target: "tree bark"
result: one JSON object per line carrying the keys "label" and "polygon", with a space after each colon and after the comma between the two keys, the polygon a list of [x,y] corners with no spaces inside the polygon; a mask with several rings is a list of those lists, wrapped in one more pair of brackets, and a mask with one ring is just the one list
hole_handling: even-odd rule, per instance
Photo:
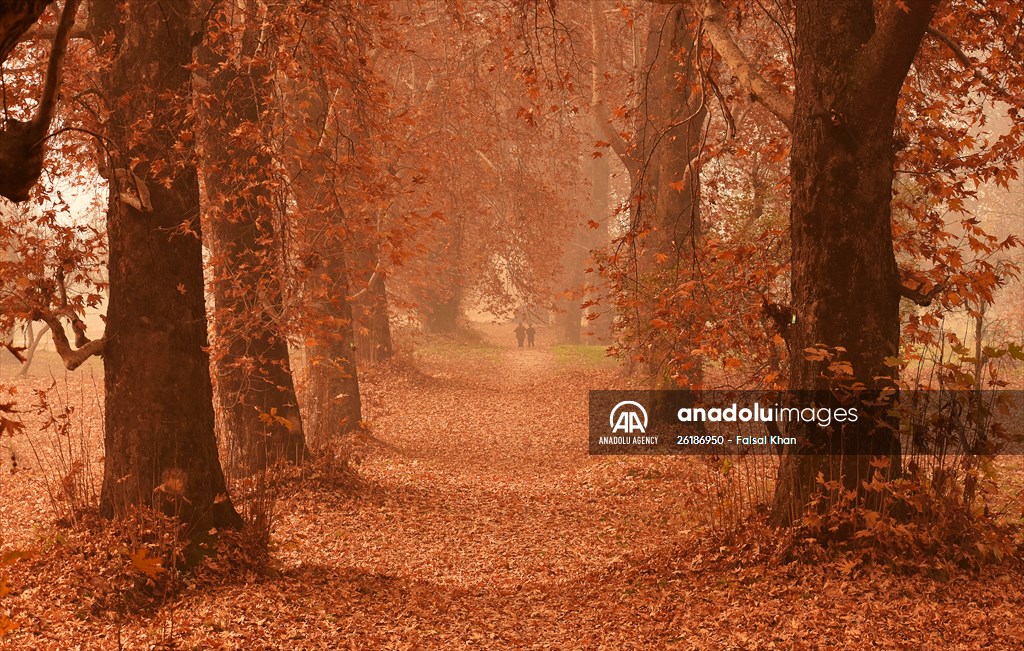
{"label": "tree bark", "polygon": [[[80,0],[66,0],[53,41],[43,88],[32,119],[24,122],[5,116],[0,131],[0,195],[16,202],[27,201],[32,188],[37,182],[42,172],[47,134],[55,112],[66,53]],[[22,34],[38,19],[48,2],[17,0],[0,11],[0,63],[4,62]]]}
{"label": "tree bark", "polygon": [[357,369],[349,269],[345,252],[346,215],[336,189],[342,186],[334,163],[348,148],[348,143],[331,117],[330,91],[311,60],[306,60],[303,72],[305,78],[288,80],[286,91],[291,105],[305,107],[304,112],[286,127],[294,132],[285,135],[285,158],[294,191],[295,204],[303,211],[298,234],[303,247],[299,254],[304,273],[302,284],[305,365],[303,401],[306,438],[313,450],[323,450],[340,437],[363,426]]}
{"label": "tree bark", "polygon": [[[465,218],[461,215],[456,215],[449,224],[447,240],[439,243],[440,249],[437,261],[440,266],[430,284],[423,288],[424,299],[421,301],[428,330],[438,334],[455,334],[462,311],[463,288],[462,283],[462,246],[465,235]],[[457,206],[456,200],[453,196],[452,205]]]}
{"label": "tree bark", "polygon": [[8,0],[0,12],[0,63],[5,62],[22,37],[40,17],[52,0]]}
{"label": "tree bark", "polygon": [[105,397],[105,462],[100,511],[107,517],[118,516],[137,505],[152,506],[183,520],[193,537],[205,536],[211,528],[241,526],[241,520],[226,495],[225,479],[218,458],[207,345],[201,245],[198,232],[199,191],[197,173],[188,158],[176,158],[175,147],[185,127],[185,109],[174,110],[173,97],[189,105],[191,51],[188,0],[95,0],[91,5],[91,19],[102,32],[112,32],[113,65],[102,77],[103,90],[111,105],[106,134],[112,146],[106,166],[111,185],[108,198],[109,286],[104,373]]}
{"label": "tree bark", "polygon": [[[644,166],[637,183],[640,195],[636,199],[637,212],[634,228],[648,228],[643,254],[638,262],[639,291],[646,293],[644,305],[658,304],[664,292],[674,296],[679,285],[691,278],[695,265],[696,244],[701,232],[699,208],[699,159],[707,118],[707,110],[697,64],[697,18],[686,5],[671,6],[666,15],[652,17],[645,67],[650,71],[645,101],[646,115],[641,131]],[[703,374],[700,360],[690,355],[692,330],[689,324],[702,322],[701,318],[682,319],[688,326],[678,333],[664,333],[650,328],[650,321],[657,315],[647,312],[640,315],[647,322],[638,324],[640,333],[652,341],[647,355],[649,373],[655,388],[671,388],[699,383]],[[676,339],[688,339],[678,347]]]}
{"label": "tree bark", "polygon": [[[384,273],[378,259],[379,250],[369,242],[361,241],[352,247],[356,260],[354,266],[366,279],[361,288],[357,291],[354,309],[355,327],[355,340],[357,356],[360,361],[370,363],[382,362],[391,358],[393,353],[387,293]],[[365,236],[359,236],[361,240],[370,239]]]}
{"label": "tree bark", "polygon": [[[221,27],[209,32],[199,57],[206,94],[196,101],[203,156],[202,171],[205,191],[204,230],[211,257],[214,316],[213,357],[217,395],[231,447],[231,464],[243,472],[258,471],[280,461],[300,463],[307,453],[283,324],[281,266],[277,259],[279,242],[274,213],[278,191],[268,134],[272,96],[269,54],[260,50],[259,34],[262,24],[252,22],[258,11],[231,11],[233,3],[218,3],[211,12],[211,23]],[[232,52],[230,16],[249,22],[242,28],[237,52]]]}
{"label": "tree bark", "polygon": [[[908,0],[906,10],[893,3],[876,14],[872,0],[851,0],[840,4],[826,0],[802,0],[796,4],[796,98],[793,122],[791,231],[792,245],[792,297],[796,320],[790,331],[791,388],[802,390],[830,391],[834,384],[828,362],[809,359],[805,350],[822,345],[853,365],[849,382],[859,382],[869,389],[893,386],[895,371],[885,364],[885,357],[898,354],[900,282],[893,249],[891,222],[891,199],[894,170],[893,137],[897,103],[903,82],[938,1]],[[820,471],[826,480],[840,479],[847,488],[857,489],[869,477],[871,456],[886,456],[890,463],[890,476],[900,471],[899,440],[889,432],[871,432],[864,418],[859,426],[845,428],[842,444],[857,454],[785,455],[780,466],[772,516],[784,525],[801,516]],[[821,428],[811,427],[799,430],[800,437],[819,443]]]}
{"label": "tree bark", "polygon": [[[332,255],[326,257],[308,278],[303,294],[305,299],[310,302],[310,320],[312,331],[305,344],[305,399],[307,431],[311,445],[321,450],[340,437],[361,427],[362,416],[356,360],[352,307],[349,299],[350,290],[343,248],[339,243]],[[324,210],[311,219],[310,229],[318,230],[333,221],[345,219],[340,210],[333,212]],[[300,195],[316,191],[304,181],[298,184]]]}

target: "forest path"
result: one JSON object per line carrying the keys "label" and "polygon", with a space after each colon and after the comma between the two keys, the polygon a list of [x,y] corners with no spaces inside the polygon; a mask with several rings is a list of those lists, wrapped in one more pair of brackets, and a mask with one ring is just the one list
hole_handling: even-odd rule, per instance
{"label": "forest path", "polygon": [[33,649],[499,649],[898,649],[1024,649],[1018,622],[1024,600],[1019,591],[1020,574],[998,570],[984,575],[903,576],[826,564],[778,564],[771,536],[726,537],[701,527],[720,499],[710,470],[691,457],[589,457],[586,451],[587,390],[621,384],[614,371],[600,364],[600,350],[550,346],[547,331],[540,330],[537,350],[518,350],[509,328],[492,327],[483,341],[468,346],[425,341],[413,358],[371,371],[364,376],[365,415],[374,436],[388,445],[372,446],[359,470],[365,486],[353,491],[314,477],[288,486],[276,505],[271,570],[187,588],[156,614],[132,617],[119,632],[110,616],[91,616],[75,596],[59,611],[77,613],[65,622],[55,609],[37,613]]}
{"label": "forest path", "polygon": [[[866,581],[829,568],[778,565],[756,538],[735,545],[701,527],[716,503],[711,475],[695,458],[587,456],[587,390],[623,384],[613,371],[595,362],[594,349],[551,346],[554,332],[539,330],[537,349],[517,349],[510,327],[484,327],[485,341],[480,345],[425,344],[412,370],[400,367],[367,379],[367,416],[374,435],[392,446],[373,451],[359,471],[371,487],[353,496],[304,490],[285,499],[275,535],[281,577],[245,588],[245,596],[231,595],[249,619],[232,626],[243,636],[274,641],[267,648],[446,649],[643,649],[864,648],[881,639],[905,641],[893,648],[977,648],[973,629],[959,623],[986,619],[996,648],[1022,648],[1011,632],[1021,602],[1004,598],[1015,580],[1002,573],[984,580],[965,577],[945,582],[878,574]],[[200,606],[223,608],[207,595]]]}
{"label": "forest path", "polygon": [[[628,508],[631,497],[602,494],[589,475],[602,461],[587,457],[587,390],[596,383],[609,383],[609,371],[579,368],[558,360],[542,334],[537,348],[518,349],[510,332],[502,346],[499,331],[489,331],[486,344],[474,346],[443,345],[427,349],[417,363],[424,374],[405,374],[384,378],[385,386],[368,385],[368,420],[374,436],[395,447],[374,452],[360,470],[374,488],[350,502],[343,512],[304,525],[318,527],[317,539],[330,527],[336,544],[322,546],[323,562],[354,563],[376,573],[467,589],[516,589],[574,581],[622,554],[639,535],[650,540],[652,523],[640,520],[640,510]],[[375,400],[376,391],[388,392]]]}
{"label": "forest path", "polygon": [[[481,345],[433,344],[417,355],[417,372],[387,372],[366,382],[367,416],[373,435],[393,447],[373,452],[359,470],[372,487],[353,498],[304,492],[286,499],[276,534],[285,575],[299,583],[325,580],[334,594],[332,606],[349,612],[344,628],[393,631],[408,620],[415,647],[523,648],[550,637],[568,611],[581,612],[571,595],[604,588],[601,576],[627,559],[635,560],[666,548],[684,525],[685,510],[659,493],[665,483],[632,478],[622,482],[634,462],[587,457],[587,390],[614,382],[615,372],[599,361],[580,364],[549,343],[554,333],[540,330],[536,349],[518,349],[510,329],[492,327]],[[600,349],[588,350],[587,359],[601,359]],[[570,628],[555,637],[577,638]]]}

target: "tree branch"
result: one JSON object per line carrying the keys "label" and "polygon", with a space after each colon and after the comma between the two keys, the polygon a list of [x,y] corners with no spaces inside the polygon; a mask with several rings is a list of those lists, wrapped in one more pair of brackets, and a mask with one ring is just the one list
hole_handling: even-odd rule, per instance
{"label": "tree branch", "polygon": [[48,63],[47,71],[42,94],[37,110],[32,120],[32,130],[41,137],[48,130],[55,111],[58,92],[68,45],[80,0],[66,0],[56,32]]}
{"label": "tree branch", "polygon": [[877,98],[897,98],[918,50],[922,39],[938,7],[939,0],[905,0],[901,2],[891,2],[879,12],[874,33],[861,50],[857,63],[856,84],[851,89],[865,106],[878,103]]}
{"label": "tree branch", "polygon": [[922,307],[926,307],[930,306],[934,297],[939,293],[944,290],[944,285],[940,283],[935,285],[927,292],[921,292],[920,290],[923,285],[919,285],[915,289],[901,283],[899,287],[900,296],[909,300]]}
{"label": "tree branch", "polygon": [[945,45],[964,69],[971,72],[972,76],[997,96],[1009,103],[1013,103],[1013,96],[993,79],[981,72],[958,44],[949,36],[934,26],[930,26],[926,29],[926,33]]}
{"label": "tree branch", "polygon": [[2,345],[23,365],[27,360],[25,356],[21,352],[25,350],[25,347],[14,346],[13,342],[4,342]]}
{"label": "tree branch", "polygon": [[25,33],[29,30],[52,0],[32,0],[25,2],[20,2],[12,7],[12,3],[4,3],[4,9],[0,14],[0,63],[4,63],[10,53],[20,41]]}
{"label": "tree branch", "polygon": [[67,370],[72,371],[76,369],[91,357],[103,355],[106,341],[105,337],[95,340],[90,340],[85,334],[85,324],[75,316],[71,317],[72,328],[76,336],[76,348],[72,347],[58,315],[52,312],[40,310],[37,314],[33,314],[33,320],[41,320],[50,328],[56,351],[61,358]]}
{"label": "tree branch", "polygon": [[365,286],[355,294],[349,297],[349,300],[353,301],[361,299],[365,295],[366,295],[375,282],[379,279],[379,274],[382,270],[382,265],[378,265],[372,273]]}
{"label": "tree branch", "polygon": [[703,21],[704,33],[743,88],[747,91],[752,99],[761,103],[791,131],[793,123],[794,99],[763,78],[739,47],[726,24],[726,9],[719,0],[706,0],[703,4]]}
{"label": "tree branch", "polygon": [[594,117],[603,134],[608,140],[612,149],[626,168],[632,179],[639,177],[640,167],[638,162],[629,155],[629,145],[611,123],[612,118],[603,101],[599,101],[593,104]]}
{"label": "tree branch", "polygon": [[[18,42],[21,43],[34,40],[51,41],[55,39],[57,35],[57,29],[52,27],[41,27],[37,25],[22,34]],[[69,39],[73,39],[93,41],[93,33],[89,31],[86,27],[76,26],[72,28]]]}

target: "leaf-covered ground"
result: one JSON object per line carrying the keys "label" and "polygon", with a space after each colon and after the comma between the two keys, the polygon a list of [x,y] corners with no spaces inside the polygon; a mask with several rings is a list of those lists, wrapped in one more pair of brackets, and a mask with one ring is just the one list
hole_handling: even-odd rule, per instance
{"label": "leaf-covered ground", "polygon": [[[692,459],[591,458],[586,455],[586,391],[619,382],[593,351],[548,348],[542,334],[538,350],[515,350],[503,331],[492,333],[491,343],[470,346],[424,345],[414,361],[375,371],[366,380],[367,417],[376,441],[367,444],[357,489],[326,481],[290,482],[278,501],[270,568],[182,585],[176,598],[155,600],[156,607],[120,614],[99,596],[109,591],[110,558],[121,554],[101,538],[89,545],[86,532],[54,527],[42,462],[32,457],[26,433],[9,442],[21,456],[18,471],[0,478],[0,540],[6,549],[33,549],[35,554],[1,569],[0,610],[20,626],[0,639],[3,649],[854,649],[1024,649],[1022,575],[1005,567],[972,573],[939,572],[900,576],[889,570],[777,563],[756,537],[718,538],[706,528],[709,485]],[[95,420],[96,384],[82,381],[78,418]],[[21,397],[46,379],[20,380]]]}

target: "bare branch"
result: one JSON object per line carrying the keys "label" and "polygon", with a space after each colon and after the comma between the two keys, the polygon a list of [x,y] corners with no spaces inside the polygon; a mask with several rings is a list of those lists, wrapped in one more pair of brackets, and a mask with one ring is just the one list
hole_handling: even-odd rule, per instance
{"label": "bare branch", "polygon": [[793,98],[763,78],[756,68],[738,46],[726,24],[726,9],[719,0],[706,0],[703,5],[703,23],[705,35],[736,77],[741,86],[747,91],[752,99],[761,103],[789,129],[792,131],[794,107]]}
{"label": "bare branch", "polygon": [[930,306],[934,297],[939,293],[944,290],[944,284],[937,284],[931,288],[928,292],[920,292],[922,285],[920,285],[916,288],[912,288],[906,285],[901,283],[899,287],[900,296],[909,300],[920,306],[925,307]]}
{"label": "bare branch", "polygon": [[633,179],[639,177],[640,167],[638,161],[629,155],[629,145],[611,123],[612,118],[602,100],[593,104],[595,119],[610,144],[612,149],[619,158]]}
{"label": "bare branch", "polygon": [[60,356],[67,370],[75,370],[91,357],[102,355],[105,345],[106,339],[89,340],[85,335],[85,325],[76,317],[72,317],[72,327],[76,334],[76,348],[72,347],[58,315],[48,311],[40,311],[36,316],[50,327],[56,351]]}
{"label": "bare branch", "polygon": [[2,344],[20,363],[24,364],[27,360],[22,353],[25,349],[25,347],[20,347],[14,346],[12,342],[6,342]]}
{"label": "bare branch", "polygon": [[353,301],[361,299],[365,295],[367,294],[371,287],[373,287],[374,283],[378,281],[379,275],[383,270],[383,266],[378,264],[364,287],[355,294],[349,297],[349,300]]}

